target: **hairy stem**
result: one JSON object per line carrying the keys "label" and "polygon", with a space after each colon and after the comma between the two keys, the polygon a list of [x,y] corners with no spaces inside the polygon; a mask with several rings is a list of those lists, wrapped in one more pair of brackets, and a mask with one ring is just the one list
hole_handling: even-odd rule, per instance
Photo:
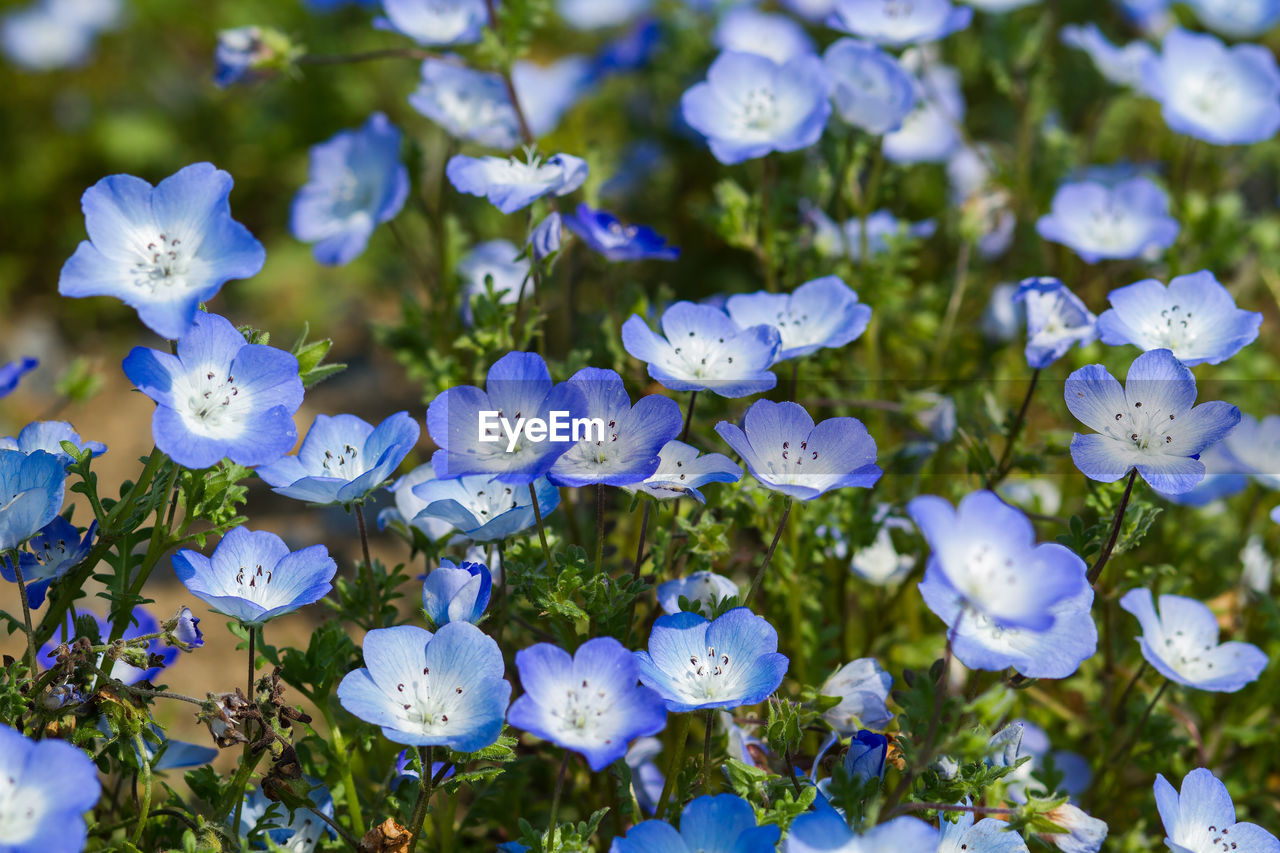
{"label": "hairy stem", "polygon": [[1136,468],[1130,472],[1122,498],[1116,512],[1108,539],[1098,558],[1088,572],[1087,579],[1091,585],[1096,586],[1107,563],[1111,557],[1118,539],[1137,474]]}

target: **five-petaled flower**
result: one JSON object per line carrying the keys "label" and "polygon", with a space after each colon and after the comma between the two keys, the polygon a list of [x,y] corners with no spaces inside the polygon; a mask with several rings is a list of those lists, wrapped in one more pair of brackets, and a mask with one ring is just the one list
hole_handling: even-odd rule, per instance
{"label": "five-petaled flower", "polygon": [[61,445],[63,441],[71,443],[82,453],[87,451],[94,456],[101,456],[107,452],[107,446],[97,441],[84,441],[69,423],[60,421],[36,421],[26,425],[16,437],[0,438],[0,449],[16,450],[29,454],[37,450],[42,450],[60,458],[68,466],[73,460]]}
{"label": "five-petaled flower", "polygon": [[0,449],[0,552],[16,549],[53,520],[61,508],[65,492],[66,472],[62,461],[54,455],[38,450],[28,454],[15,450]]}
{"label": "five-petaled flower", "polygon": [[1127,259],[1161,252],[1174,244],[1181,226],[1169,213],[1169,196],[1149,178],[1138,176],[1110,186],[1094,181],[1062,184],[1054,195],[1050,213],[1037,220],[1037,231],[1043,239],[1069,246],[1088,264],[1105,259]]}
{"label": "five-petaled flower", "polygon": [[899,0],[835,0],[832,13],[827,23],[833,28],[881,45],[897,47],[936,41],[968,27],[972,20],[973,10],[967,6],[953,6],[950,0],[914,0],[905,4]]}
{"label": "five-petaled flower", "polygon": [[1201,767],[1192,770],[1183,778],[1180,791],[1175,789],[1162,774],[1157,774],[1154,789],[1157,808],[1166,833],[1165,844],[1176,853],[1275,853],[1280,850],[1280,842],[1275,835],[1257,824],[1237,821],[1234,803],[1225,785],[1209,769]]}
{"label": "five-petaled flower", "polygon": [[572,656],[553,644],[541,643],[517,652],[515,661],[525,693],[512,704],[506,716],[510,724],[583,755],[592,769],[598,772],[625,755],[630,741],[662,731],[666,721],[666,708],[662,698],[653,690],[637,683],[639,667],[633,655],[612,637],[599,637],[586,641]]}
{"label": "five-petaled flower", "polygon": [[142,322],[162,337],[178,340],[188,333],[196,319],[198,305],[213,298],[227,280],[250,278],[260,270],[266,258],[263,247],[244,226],[232,219],[228,200],[233,181],[230,175],[205,162],[188,166],[154,186],[130,174],[106,177],[85,192],[82,201],[88,235],[62,269],[58,287],[59,293],[68,297],[114,296],[136,309]]}
{"label": "five-petaled flower", "polygon": [[741,479],[742,469],[727,456],[717,453],[700,454],[696,448],[677,439],[673,439],[665,444],[659,452],[659,466],[650,476],[640,482],[624,486],[628,492],[640,491],[656,499],[691,497],[701,503],[705,503],[705,498],[698,488],[712,482],[735,482]]}
{"label": "five-petaled flower", "polygon": [[1074,463],[1085,476],[1101,482],[1114,482],[1135,469],[1155,490],[1175,494],[1189,491],[1205,477],[1205,467],[1197,455],[1227,435],[1240,421],[1239,409],[1225,402],[1209,402],[1196,405],[1196,382],[1190,370],[1165,348],[1142,353],[1131,363],[1124,388],[1101,364],[1088,365],[1070,374],[1065,385],[1065,402],[1073,415],[1098,433],[1074,435],[1070,448]]}
{"label": "five-petaled flower", "polygon": [[227,533],[208,557],[188,548],[178,552],[171,558],[176,575],[189,591],[215,611],[236,619],[246,625],[259,625],[321,599],[330,591],[337,566],[324,545],[315,545],[292,552],[280,537],[268,531],[252,531],[244,527],[235,527]]}
{"label": "five-petaled flower", "polygon": [[822,348],[840,348],[858,338],[865,330],[871,318],[871,309],[858,301],[857,293],[837,276],[825,276],[802,284],[792,294],[775,294],[764,291],[730,296],[725,304],[725,310],[736,324],[743,328],[764,325],[777,328],[780,338],[780,348],[775,360],[781,361],[811,354]]}
{"label": "five-petaled flower", "polygon": [[428,524],[435,520],[444,522],[464,537],[476,542],[499,541],[531,527],[539,515],[545,518],[559,505],[560,493],[544,476],[532,482],[538,505],[536,513],[528,488],[504,483],[482,473],[450,479],[433,478],[420,483],[412,488],[413,495],[425,505],[412,520],[416,524]]}
{"label": "five-petaled flower", "polygon": [[97,767],[87,754],[64,740],[50,738],[34,741],[8,725],[0,725],[0,843],[6,851],[17,853],[76,853],[84,848],[88,835],[84,814],[95,806],[101,793]]}
{"label": "five-petaled flower", "polygon": [[526,162],[514,158],[486,157],[480,158],[459,154],[449,160],[446,169],[447,178],[459,192],[486,198],[503,213],[510,214],[529,205],[539,198],[548,195],[564,196],[578,189],[588,177],[588,165],[583,159],[567,154],[557,154],[543,161],[532,154]]}
{"label": "five-petaled flower", "polygon": [[625,225],[614,215],[604,210],[593,209],[584,203],[579,205],[575,211],[562,217],[563,226],[607,260],[613,262],[648,260],[675,261],[679,256],[680,250],[668,244],[665,238],[647,226]]}
{"label": "five-petaled flower", "polygon": [[455,621],[478,622],[483,614],[489,602],[492,588],[492,576],[486,564],[467,561],[457,564],[447,559],[441,559],[439,566],[427,575],[422,592],[422,606],[427,616],[436,627]]}
{"label": "five-petaled flower", "polygon": [[[61,515],[55,517],[27,542],[27,549],[17,553],[31,608],[38,608],[42,605],[48,587],[85,559],[95,540],[98,523],[94,520],[83,533]],[[10,555],[0,558],[0,576],[9,581],[17,581]]]}
{"label": "five-petaled flower", "polygon": [[635,824],[625,835],[614,839],[610,853],[700,853],[772,853],[776,848],[781,829],[775,824],[758,825],[754,810],[748,801],[731,794],[698,796],[686,805],[681,815],[679,830],[662,820],[648,820]]}
{"label": "five-petaled flower", "polygon": [[1087,346],[1097,337],[1096,316],[1088,310],[1080,299],[1057,278],[1047,277],[1035,277],[1022,280],[1013,296],[1013,302],[1024,304],[1027,324],[1027,341],[1025,347],[1025,356],[1029,366],[1036,369],[1045,368],[1061,357],[1074,345]]}

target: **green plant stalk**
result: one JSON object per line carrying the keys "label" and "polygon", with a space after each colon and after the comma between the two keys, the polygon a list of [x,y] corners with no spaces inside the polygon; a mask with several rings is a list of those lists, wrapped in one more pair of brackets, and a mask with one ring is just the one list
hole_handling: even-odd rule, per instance
{"label": "green plant stalk", "polygon": [[1087,574],[1087,579],[1090,584],[1096,587],[1103,571],[1111,556],[1117,543],[1118,539],[1137,474],[1137,469],[1133,468],[1129,475],[1123,495],[1115,515],[1109,537],[1101,553]]}
{"label": "green plant stalk", "polygon": [[753,579],[746,596],[742,602],[743,606],[749,606],[762,581],[788,520],[794,499],[788,495],[784,506],[784,510],[777,529],[767,552]]}
{"label": "green plant stalk", "polygon": [[675,715],[674,734],[674,744],[663,788],[658,800],[654,817],[659,820],[665,814],[670,797],[676,785],[676,779],[683,765],[691,717],[691,713],[680,713]]}
{"label": "green plant stalk", "polygon": [[432,792],[432,780],[431,770],[433,762],[434,747],[425,747],[419,746],[418,751],[420,767],[419,776],[419,792],[412,815],[409,829],[410,835],[408,846],[408,853],[414,853],[421,833]]}
{"label": "green plant stalk", "polygon": [[548,837],[552,837],[556,834],[559,808],[562,796],[570,755],[566,749],[557,773],[557,777],[550,809],[548,824]]}
{"label": "green plant stalk", "polygon": [[552,571],[553,565],[551,553],[545,531],[544,523],[540,508],[538,497],[534,485],[530,482],[529,490],[537,528],[541,545],[547,565],[548,572]]}
{"label": "green plant stalk", "polygon": [[152,794],[152,777],[150,761],[147,756],[144,744],[140,732],[133,735],[134,746],[138,754],[141,765],[140,781],[142,788],[138,819],[131,837],[131,843],[136,847],[139,843],[149,817]]}
{"label": "green plant stalk", "polygon": [[703,751],[703,786],[704,794],[709,795],[713,794],[713,781],[711,760],[715,715],[715,710],[707,710],[705,716],[705,725]]}
{"label": "green plant stalk", "polygon": [[349,817],[357,837],[363,837],[366,829],[348,757],[347,746],[343,735],[326,703],[316,702],[317,707],[321,710],[322,716],[326,723],[338,765],[341,780],[347,794],[345,800]]}
{"label": "green plant stalk", "polygon": [[34,631],[26,586],[21,569],[19,555],[15,549],[7,552],[11,556],[10,563],[13,567],[23,614],[27,644],[29,677],[35,678],[37,674],[37,648],[34,638]]}

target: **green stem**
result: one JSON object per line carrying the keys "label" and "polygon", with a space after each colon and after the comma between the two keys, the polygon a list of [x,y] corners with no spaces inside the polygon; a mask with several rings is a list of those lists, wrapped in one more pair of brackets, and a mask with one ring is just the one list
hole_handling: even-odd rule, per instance
{"label": "green stem", "polygon": [[29,677],[34,679],[37,675],[37,648],[34,638],[34,631],[29,603],[28,595],[21,568],[19,554],[16,550],[12,550],[10,562],[13,567],[24,619],[28,658]]}
{"label": "green stem", "polygon": [[1111,557],[1118,539],[1137,474],[1137,469],[1133,468],[1129,475],[1123,495],[1115,515],[1109,537],[1100,555],[1088,572],[1087,579],[1090,584],[1096,586],[1107,563]]}
{"label": "green stem", "polygon": [[419,746],[418,750],[420,765],[419,777],[420,781],[419,793],[414,808],[409,829],[410,835],[408,846],[408,853],[414,853],[420,836],[432,790],[432,770],[434,747],[425,747]]}
{"label": "green stem", "polygon": [[869,260],[869,248],[868,219],[874,210],[884,170],[885,161],[882,149],[882,137],[877,137],[873,145],[871,169],[866,189],[860,194],[859,265],[861,277],[865,281],[867,276]]}
{"label": "green stem", "polygon": [[131,837],[132,844],[137,848],[149,817],[152,794],[152,777],[150,761],[147,756],[145,747],[140,732],[133,735],[134,746],[137,752],[141,766],[140,780],[142,788],[138,820]]}
{"label": "green stem", "polygon": [[250,745],[246,742],[241,763],[227,793],[228,800],[220,806],[213,822],[217,824],[222,824],[228,815],[233,813],[233,830],[239,835],[241,812],[246,790],[253,773],[263,753],[252,753]]}
{"label": "green stem", "polygon": [[[537,528],[541,545],[549,573],[553,568],[552,557],[545,531],[543,519],[540,508],[539,501],[534,484],[530,482],[529,490]],[[504,579],[505,577],[506,568],[504,565]]]}
{"label": "green stem", "polygon": [[655,819],[661,819],[666,811],[669,799],[675,787],[677,777],[683,765],[691,716],[688,712],[675,715],[673,750],[669,761],[662,791],[658,799],[655,814]]}
{"label": "green stem", "polygon": [[368,535],[362,507],[362,504],[358,503],[354,507],[354,513],[361,542],[364,567],[367,573],[371,613],[371,628],[376,629],[382,627],[381,618],[381,608],[378,593],[378,587],[368,546]]}
{"label": "green stem", "polygon": [[1041,372],[1041,368],[1036,368],[1033,372],[1027,391],[1010,431],[1001,457],[993,474],[985,483],[985,488],[991,490],[1007,476],[1011,467],[1012,455],[1021,431],[1024,426],[1029,406],[1034,394]]}
{"label": "green stem", "polygon": [[595,559],[596,573],[600,574],[603,569],[604,531],[605,492],[603,483],[596,483],[596,540]]}
{"label": "green stem", "polygon": [[551,805],[548,823],[548,838],[553,837],[556,833],[559,809],[569,762],[570,754],[566,749],[559,767]]}
{"label": "green stem", "polygon": [[972,250],[971,242],[963,241],[959,249],[954,282],[943,322],[936,341],[930,363],[931,373],[936,373],[943,355],[947,350],[952,336],[967,287],[969,263]]}
{"label": "green stem", "polygon": [[[516,116],[518,125],[524,145],[533,146],[536,140],[521,106],[514,86],[509,67],[504,67],[500,70],[511,105]],[[502,33],[498,16],[496,0],[485,0],[486,8],[490,27],[496,35]]]}
{"label": "green stem", "polygon": [[686,442],[690,429],[693,415],[698,393],[695,389],[691,394],[690,400],[679,441]]}
{"label": "green stem", "polygon": [[784,510],[777,529],[766,554],[752,581],[746,596],[743,600],[742,605],[748,608],[760,585],[786,525],[792,506],[793,498],[788,496],[784,506]]}
{"label": "green stem", "polygon": [[419,62],[435,56],[428,52],[411,48],[389,48],[349,54],[323,55],[306,54],[295,58],[293,62],[298,65],[330,65],[347,64],[386,59],[401,58]]}
{"label": "green stem", "polygon": [[703,793],[710,796],[713,792],[713,783],[711,759],[715,714],[715,710],[708,710],[706,714],[703,749]]}
{"label": "green stem", "polygon": [[363,837],[366,830],[360,805],[348,757],[348,749],[341,731],[334,721],[333,716],[326,704],[317,703],[328,728],[337,762],[341,780],[346,792],[345,802],[351,823],[357,837]]}

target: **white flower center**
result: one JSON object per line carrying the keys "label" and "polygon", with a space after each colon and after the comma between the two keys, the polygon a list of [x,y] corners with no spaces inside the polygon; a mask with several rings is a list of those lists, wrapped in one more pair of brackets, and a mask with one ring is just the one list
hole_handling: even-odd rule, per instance
{"label": "white flower center", "polygon": [[811,464],[819,459],[820,453],[809,446],[807,439],[796,442],[790,440],[782,442],[777,457],[765,459],[765,468],[773,482],[799,484],[805,473],[801,467],[807,463]]}
{"label": "white flower center", "polygon": [[[580,684],[567,689],[564,703],[559,709],[553,708],[547,709],[550,716],[557,720],[563,730],[577,737],[589,738],[592,733],[604,727],[605,717],[613,709],[614,699],[607,691],[592,687],[587,679],[583,679]],[[605,743],[612,742],[606,738]]]}
{"label": "white flower center", "polygon": [[207,437],[227,437],[242,432],[245,420],[250,410],[250,394],[246,393],[226,367],[209,365],[175,378],[174,399],[180,415],[188,429],[199,435]]}
{"label": "white flower center", "polygon": [[[704,337],[691,330],[678,346],[672,340],[674,352],[679,359],[679,363],[675,367],[686,376],[697,379],[720,378],[726,374],[721,368],[722,355],[719,347],[725,343],[725,339],[721,337],[714,338]],[[723,356],[724,364],[730,365],[734,363],[734,356]]]}
{"label": "white flower center", "polygon": [[322,475],[347,480],[354,480],[367,470],[366,460],[362,456],[360,449],[349,443],[344,443],[341,448],[334,447],[325,450],[321,464]]}
{"label": "white flower center", "polygon": [[241,565],[234,578],[235,588],[231,590],[233,595],[260,605],[267,609],[279,604],[286,603],[270,586],[275,576],[275,567],[265,568],[260,563],[249,566]]}
{"label": "white flower center", "polygon": [[160,287],[186,286],[186,277],[190,267],[190,257],[183,246],[180,238],[161,233],[146,244],[145,251],[140,252],[131,268],[135,289],[154,295]]}
{"label": "white flower center", "polygon": [[520,502],[516,499],[514,491],[511,487],[492,484],[489,488],[479,490],[469,499],[467,508],[482,524],[520,506]]}
{"label": "white flower center", "polygon": [[691,655],[683,673],[678,679],[676,686],[686,698],[701,701],[731,698],[737,694],[742,675],[734,665],[730,655],[717,651],[714,647],[708,646],[705,655]]}
{"label": "white flower center", "polygon": [[1162,455],[1167,447],[1175,441],[1171,434],[1177,423],[1175,414],[1150,406],[1144,408],[1143,401],[1135,401],[1128,412],[1118,412],[1113,416],[1116,424],[1107,431],[1110,437],[1131,443],[1135,449],[1154,455]]}
{"label": "white flower center", "polygon": [[757,87],[747,92],[738,105],[738,119],[743,131],[749,133],[761,133],[769,131],[777,125],[780,112],[775,94],[771,88]]}
{"label": "white flower center", "polygon": [[391,698],[399,704],[401,718],[409,725],[418,727],[426,733],[443,733],[449,725],[451,712],[456,719],[460,709],[459,703],[464,695],[463,686],[440,684],[434,687],[429,667],[424,666],[421,678],[396,684]]}
{"label": "white flower center", "polygon": [[1165,631],[1162,646],[1158,651],[1161,657],[1180,674],[1190,681],[1196,682],[1212,679],[1215,675],[1213,662],[1204,657],[1217,647],[1204,642],[1204,638],[1189,634],[1181,630]]}
{"label": "white flower center", "polygon": [[20,844],[32,839],[42,820],[47,809],[47,802],[37,789],[21,786],[13,775],[2,775],[0,779],[0,843],[6,846]]}

